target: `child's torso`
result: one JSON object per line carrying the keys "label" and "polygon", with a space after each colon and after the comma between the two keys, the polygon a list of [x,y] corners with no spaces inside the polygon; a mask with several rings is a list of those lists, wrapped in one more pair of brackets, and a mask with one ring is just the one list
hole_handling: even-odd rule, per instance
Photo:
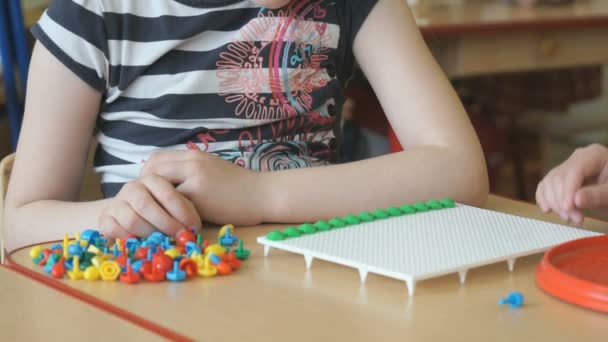
{"label": "child's torso", "polygon": [[[337,61],[342,58],[340,29],[333,1],[292,1],[290,6],[276,10],[261,9],[251,1],[237,1],[221,7],[208,7],[205,1],[129,1],[107,0],[107,10],[104,14],[109,56],[108,85],[98,122],[100,148],[97,153],[96,166],[104,175],[104,183],[120,184],[138,176],[141,161],[160,149],[198,149],[213,153],[244,167],[265,171],[325,164],[335,157],[336,141],[335,131],[339,110],[342,104],[341,83],[338,79]],[[115,191],[104,189],[109,196]]]}

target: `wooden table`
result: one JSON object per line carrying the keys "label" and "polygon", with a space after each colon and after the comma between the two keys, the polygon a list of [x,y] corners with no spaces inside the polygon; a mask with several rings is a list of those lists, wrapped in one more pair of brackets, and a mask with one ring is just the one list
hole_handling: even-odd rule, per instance
{"label": "wooden table", "polygon": [[132,324],[113,315],[109,314],[54,290],[5,267],[0,267],[0,336],[3,341],[40,341],[44,340],[85,341],[132,341],[136,340],[161,341],[160,336]]}
{"label": "wooden table", "polygon": [[[423,340],[520,341],[583,341],[604,340],[608,334],[608,316],[567,304],[547,295],[535,286],[534,273],[541,256],[537,255],[518,260],[513,273],[508,272],[506,262],[471,270],[465,286],[459,284],[457,274],[420,282],[414,297],[408,297],[404,282],[372,275],[362,286],[356,270],[316,260],[311,270],[307,271],[302,257],[273,249],[268,259],[263,257],[261,246],[255,244],[255,238],[277,227],[266,226],[256,228],[238,228],[238,234],[252,251],[251,257],[237,273],[226,277],[203,279],[174,284],[141,284],[130,286],[119,283],[72,281],[58,282],[43,275],[49,281],[98,299],[196,339],[215,340],[266,341],[419,341]],[[533,205],[491,196],[486,208],[557,222],[556,217],[543,215]],[[526,306],[520,310],[497,306],[497,301],[514,289],[526,295]],[[40,269],[32,265],[26,249],[10,255],[11,264],[39,275]],[[590,220],[585,223],[586,228],[608,232],[608,223]],[[214,231],[206,234],[213,237]]]}
{"label": "wooden table", "polygon": [[412,8],[432,52],[448,76],[452,78],[483,74],[536,70],[575,66],[605,64],[608,59],[608,45],[605,40],[608,35],[608,0],[576,0],[573,4],[557,6],[537,6],[530,8],[524,8],[511,5],[505,0],[466,0],[461,4],[439,4],[422,0],[420,4]]}

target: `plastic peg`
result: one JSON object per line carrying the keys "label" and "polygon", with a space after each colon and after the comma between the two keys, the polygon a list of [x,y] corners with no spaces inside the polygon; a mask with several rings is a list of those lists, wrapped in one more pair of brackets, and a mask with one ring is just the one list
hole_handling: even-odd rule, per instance
{"label": "plastic peg", "polygon": [[524,296],[520,293],[515,291],[508,293],[508,296],[499,300],[499,305],[503,305],[507,304],[511,306],[513,308],[519,308],[523,306],[524,300]]}
{"label": "plastic peg", "polygon": [[173,269],[167,272],[166,274],[166,278],[171,281],[178,282],[185,280],[186,276],[186,272],[179,269],[179,263],[178,261],[174,261],[173,265]]}

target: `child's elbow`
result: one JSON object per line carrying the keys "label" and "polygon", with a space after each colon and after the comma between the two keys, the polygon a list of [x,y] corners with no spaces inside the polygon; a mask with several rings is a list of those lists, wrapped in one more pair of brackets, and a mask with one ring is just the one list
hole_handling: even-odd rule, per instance
{"label": "child's elbow", "polygon": [[470,190],[465,196],[463,203],[473,206],[479,207],[483,207],[488,199],[489,193],[489,186],[487,176],[487,172],[484,177],[479,178],[472,182]]}
{"label": "child's elbow", "polygon": [[477,155],[465,162],[463,168],[460,179],[461,186],[458,187],[458,194],[456,200],[461,203],[478,207],[482,207],[486,202],[489,195],[489,180],[487,168],[485,160],[482,155]]}

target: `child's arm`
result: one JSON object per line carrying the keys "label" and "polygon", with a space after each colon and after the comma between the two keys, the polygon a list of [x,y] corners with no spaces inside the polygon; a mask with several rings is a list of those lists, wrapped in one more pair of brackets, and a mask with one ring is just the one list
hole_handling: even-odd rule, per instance
{"label": "child's arm", "polygon": [[389,119],[406,151],[373,159],[342,165],[256,174],[256,178],[219,158],[212,158],[201,152],[164,153],[148,162],[143,171],[143,175],[158,174],[179,185],[179,189],[194,201],[203,216],[217,222],[256,223],[260,221],[285,222],[307,221],[424,200],[451,197],[457,201],[477,205],[482,204],[488,193],[488,179],[482,151],[474,131],[458,98],[428,50],[404,1],[381,0],[367,18],[355,41],[354,51],[358,61],[375,90]]}
{"label": "child's arm", "polygon": [[85,228],[99,228],[110,237],[125,235],[130,232],[145,234],[155,227],[165,230],[183,228],[187,226],[200,226],[200,219],[192,204],[174,189],[170,184],[159,177],[142,180],[129,185],[115,199],[81,203],[73,203],[77,200],[93,130],[98,112],[101,98],[100,93],[88,85],[62,64],[42,45],[37,44],[34,50],[31,63],[24,120],[6,200],[4,227],[8,250],[24,244],[57,239],[67,232],[72,234]]}
{"label": "child's arm", "polygon": [[597,143],[577,150],[564,162],[550,171],[539,184],[536,193],[536,200],[541,209],[546,213],[553,211],[561,216],[565,220],[570,220],[579,225],[583,222],[583,215],[579,209],[608,208],[608,148]]}

